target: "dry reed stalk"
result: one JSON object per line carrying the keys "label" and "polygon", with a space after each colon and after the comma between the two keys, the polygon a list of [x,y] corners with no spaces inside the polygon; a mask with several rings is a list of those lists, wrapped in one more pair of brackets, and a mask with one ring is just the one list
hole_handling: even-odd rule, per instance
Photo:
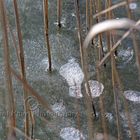
{"label": "dry reed stalk", "polygon": [[[99,106],[101,113],[101,123],[103,131],[104,137],[105,140],[108,140],[108,136],[107,133],[108,135],[108,130],[105,117],[104,118],[105,114],[104,105],[104,101],[101,95],[99,98]],[[97,62],[101,62],[100,61],[104,55],[103,52],[102,38],[102,34],[98,34],[98,47],[97,49],[98,53],[98,57]],[[97,7],[96,11],[97,13],[101,11],[102,9],[101,0],[97,0],[96,3]],[[100,81],[100,69],[97,68],[96,70],[97,80]],[[99,15],[97,18],[96,16],[96,21],[97,23],[101,22],[101,18]]]}
{"label": "dry reed stalk", "polygon": [[[98,37],[98,44],[99,42],[98,47],[98,58],[99,56],[98,60],[100,61],[104,55],[103,50],[102,38],[102,34],[99,34]],[[97,0],[97,10],[95,11],[100,12],[102,9],[101,0]],[[101,22],[101,18],[99,15],[96,19],[97,23]]]}
{"label": "dry reed stalk", "polygon": [[85,40],[84,41],[83,45],[85,49],[88,47],[89,43],[92,39],[93,37],[102,32],[109,31],[107,30],[120,29],[124,29],[133,27],[133,29],[137,29],[140,30],[140,26],[138,26],[139,24],[138,22],[135,27],[135,22],[132,20],[125,18],[121,18],[123,19],[117,19],[107,20],[99,23],[93,26],[89,32]]}
{"label": "dry reed stalk", "polygon": [[[123,36],[124,32],[125,31],[120,31],[120,30],[116,32],[111,31],[113,32],[110,33],[114,36]],[[131,34],[126,38],[131,38],[132,40],[132,35]],[[140,37],[137,36],[134,38],[138,39]],[[116,37],[117,39],[114,40],[118,40],[118,38],[119,37]],[[114,41],[114,43],[115,43],[115,42]]]}
{"label": "dry reed stalk", "polygon": [[[13,4],[14,8],[15,16],[16,27],[18,40],[18,46],[19,50],[18,48],[20,60],[20,70],[21,76],[24,81],[26,81],[26,76],[25,67],[24,52],[22,38],[21,28],[20,25],[19,14],[17,0],[13,0]],[[27,102],[27,105],[24,101],[25,118],[25,133],[29,138],[30,134],[30,117],[28,113],[29,111],[29,106]],[[26,100],[28,96],[28,93],[26,88],[23,88],[24,96],[24,100]]]}
{"label": "dry reed stalk", "polygon": [[[94,112],[93,111],[93,107],[92,100],[88,95],[86,96],[85,97],[86,102],[85,102],[87,110],[86,112],[87,116],[87,121],[88,129],[87,127],[88,131],[88,136],[89,140],[93,140],[94,138],[94,129],[93,125],[94,127],[93,119],[94,121],[93,116]],[[85,94],[90,93],[90,91],[88,92],[87,90]],[[87,86],[88,88],[88,85]],[[88,102],[89,101],[91,102]]]}
{"label": "dry reed stalk", "polygon": [[85,51],[83,54],[83,59],[82,57],[83,61],[82,59],[83,65],[82,63],[83,67],[82,70],[83,68],[83,70],[86,87],[86,90],[83,95],[84,97],[84,101],[87,109],[86,110],[87,117],[88,131],[88,136],[89,140],[93,140],[94,136],[93,131],[94,133],[94,129],[93,127],[94,125],[93,121],[94,119],[93,114],[94,114],[96,118],[96,111],[94,106],[94,102],[91,95],[91,92],[88,80],[88,76],[89,77],[87,72],[87,68],[88,68],[86,63],[85,62],[87,59],[87,55]]}
{"label": "dry reed stalk", "polygon": [[[82,37],[81,28],[80,15],[79,4],[79,0],[75,0],[74,3],[75,1],[74,5],[75,3],[76,18],[78,31],[78,36],[80,48],[80,54],[81,60],[81,64],[83,64],[82,60],[83,54],[83,50],[82,46],[83,48],[82,44],[83,42]],[[82,65],[82,67],[83,67],[83,66]]]}
{"label": "dry reed stalk", "polygon": [[15,106],[14,95],[13,91],[12,80],[10,68],[10,54],[9,50],[8,35],[7,23],[6,16],[7,16],[6,13],[4,2],[3,0],[0,0],[1,19],[3,32],[3,40],[4,46],[3,44],[4,57],[5,73],[5,79],[7,91],[7,98],[8,96],[7,101],[8,99],[7,104],[8,113],[10,113],[10,116],[8,116],[8,125],[11,127],[8,127],[8,135],[7,139],[10,140],[10,138],[16,139],[16,133],[14,129],[12,128],[15,127],[16,127],[16,122],[15,109],[16,111]]}
{"label": "dry reed stalk", "polygon": [[[93,133],[92,135],[93,129],[93,118],[91,116],[91,112],[93,112],[93,110],[95,114],[95,110],[95,109],[93,101],[94,100],[89,99],[89,97],[85,97],[87,98],[84,98],[85,103],[88,111],[87,110],[88,116],[88,128],[90,128],[88,132],[89,132],[89,138],[92,139],[93,139]],[[75,0],[76,17],[77,21],[78,33],[79,42],[80,46],[80,52],[81,60],[82,68],[84,67],[83,64],[84,66],[83,60],[83,56],[84,58],[83,53],[84,55],[83,48],[82,43],[83,43],[82,39],[81,30],[80,15],[79,8],[79,0]],[[94,109],[92,109],[92,105],[94,108]]]}
{"label": "dry reed stalk", "polygon": [[[137,41],[136,36],[133,32],[132,34],[132,39],[134,47],[134,49],[136,56],[135,54],[136,59],[135,57],[137,66],[139,77],[139,82],[140,80],[140,54],[139,43],[138,43],[140,40],[138,39]],[[133,16],[130,7],[129,9],[129,5],[132,1],[133,3],[133,0],[126,0],[127,4],[127,5],[126,9],[127,7],[128,18],[133,19],[132,17],[134,17],[134,13]]]}
{"label": "dry reed stalk", "polygon": [[98,47],[98,60],[101,60],[104,56],[103,47],[102,38],[102,34],[99,34],[98,37],[98,44],[99,42]]}
{"label": "dry reed stalk", "polygon": [[[115,106],[116,123],[117,129],[117,139],[120,140],[121,140],[120,124],[119,112],[118,99],[118,93],[116,87],[116,81],[115,83],[116,79],[114,71],[116,66],[115,58],[114,55],[115,55],[114,52],[111,52],[111,65],[112,81],[113,91]],[[107,32],[107,44],[109,52],[111,51],[112,45],[113,42],[111,41],[115,38],[112,36],[111,37],[111,32]],[[112,11],[108,11],[110,12],[106,13],[107,15],[107,19],[112,19]],[[112,2],[113,1],[109,0],[107,2],[107,8],[111,7],[112,6]]]}
{"label": "dry reed stalk", "polygon": [[[105,115],[104,104],[102,96],[100,96],[99,99],[99,107],[101,111],[101,122],[103,131],[104,139],[104,140],[108,140],[109,139],[108,136],[108,130],[106,122]],[[100,81],[100,77],[101,73],[100,75],[100,70],[98,67],[96,70],[97,78],[97,80]]]}
{"label": "dry reed stalk", "polygon": [[86,30],[88,33],[89,27],[89,0],[86,0]]}
{"label": "dry reed stalk", "polygon": [[[13,45],[15,49],[17,57],[18,64],[20,67],[20,57],[18,52],[18,48],[16,44],[16,41],[15,36],[10,27],[9,23],[8,21],[8,25],[11,36],[12,37]],[[8,18],[7,17],[7,19],[8,19]]]}
{"label": "dry reed stalk", "polygon": [[[20,81],[22,83],[24,87],[24,89],[26,89],[31,96],[35,97],[40,104],[41,105],[42,105],[48,110],[51,112],[52,112],[52,111],[45,99],[43,98],[26,82],[28,81],[23,80],[21,76],[16,73],[14,69],[11,68],[11,71],[13,75],[14,75],[16,79]],[[34,116],[31,109],[29,110],[31,122],[31,133],[30,138],[32,139],[34,137],[34,133],[35,123]],[[30,137],[25,134],[26,137],[24,138],[28,138]]]}
{"label": "dry reed stalk", "polygon": [[131,19],[132,17],[131,12],[131,8],[130,10],[129,5],[131,1],[129,0],[125,0],[126,4],[127,16],[127,17]]}
{"label": "dry reed stalk", "polygon": [[132,126],[133,122],[132,124],[132,118],[129,112],[128,106],[129,107],[128,103],[124,95],[123,96],[124,92],[123,94],[123,89],[121,85],[122,85],[120,80],[118,72],[115,66],[114,72],[116,80],[115,82],[117,83],[119,90],[120,94],[121,92],[121,97],[123,97],[124,105],[125,113],[126,117],[128,120],[128,126],[132,135],[132,140],[136,140],[136,138],[133,125]]}
{"label": "dry reed stalk", "polygon": [[[107,47],[110,52],[111,46],[111,36],[110,32],[108,32],[106,33],[107,37]],[[110,12],[106,13],[106,19],[112,19],[112,11],[108,11]],[[111,0],[107,0],[106,3],[106,8],[113,6],[112,5]]]}
{"label": "dry reed stalk", "polygon": [[[78,36],[80,48],[80,54],[81,60],[81,64],[83,64],[82,60],[83,54],[82,41],[83,43],[82,39],[81,30],[80,15],[79,4],[79,0],[75,0],[74,2],[76,14],[77,25],[78,29]],[[77,103],[77,121],[79,132],[81,130],[80,119],[80,105],[79,107],[80,102],[77,98],[76,102],[77,100],[76,105]]]}
{"label": "dry reed stalk", "polygon": [[[98,8],[98,1],[97,0],[93,0],[93,14],[99,13],[98,12],[98,10],[97,12]],[[97,44],[97,42],[95,38],[92,40],[92,44],[93,46]],[[94,18],[96,19],[92,19],[93,23],[93,24],[98,23],[98,18]],[[93,25],[92,24],[92,26],[93,26]],[[96,50],[97,52],[97,49]],[[96,54],[96,53],[95,52],[95,54]]]}
{"label": "dry reed stalk", "polygon": [[88,128],[88,136],[89,140],[93,140],[94,138],[94,130],[93,125],[94,127],[93,119],[94,121],[93,114],[94,112],[95,114],[95,118],[96,116],[95,109],[91,94],[90,86],[89,85],[88,79],[89,75],[88,77],[87,67],[88,69],[87,65],[86,60],[87,62],[87,53],[88,52],[84,51],[82,59],[83,64],[82,65],[83,67],[82,68],[84,75],[85,84],[86,84],[85,90],[86,90],[83,95],[84,96],[84,100],[86,107],[87,122]]}
{"label": "dry reed stalk", "polygon": [[14,46],[17,57],[18,63],[20,68],[20,59],[18,47],[16,43],[16,38],[10,26],[9,19],[10,18],[6,17],[7,18],[7,22],[8,26],[7,24],[8,28],[8,29],[10,33],[13,43],[13,47]]}
{"label": "dry reed stalk", "polygon": [[25,65],[24,54],[23,44],[22,40],[22,36],[20,24],[19,15],[18,7],[17,0],[13,0],[14,9],[15,15],[15,19],[17,32],[18,36],[17,34],[18,40],[18,46],[19,44],[18,48],[19,46],[18,52],[19,50],[18,54],[19,52],[20,62],[20,68],[22,77],[26,79]]}
{"label": "dry reed stalk", "polygon": [[43,5],[44,9],[44,22],[45,32],[46,44],[47,42],[48,56],[49,68],[49,72],[52,72],[52,66],[51,53],[51,49],[49,39],[49,19],[48,6],[48,0],[44,0],[43,3],[44,1]]}
{"label": "dry reed stalk", "polygon": [[[103,57],[104,54],[103,53],[102,38],[102,34],[99,34],[98,37],[98,49],[97,49],[99,60]],[[95,14],[100,12],[102,8],[102,7],[101,3],[102,5],[101,0],[96,0],[93,2],[94,8],[94,12]],[[101,21],[101,17],[99,16],[97,17],[96,18],[96,23],[99,23]],[[97,43],[94,42],[96,42],[95,38],[94,40],[92,40],[93,45]]]}
{"label": "dry reed stalk", "polygon": [[[122,93],[123,89],[122,91],[122,86],[119,76],[116,66],[115,62],[113,65],[114,65],[112,71],[112,79],[113,83],[112,81],[113,85],[113,91],[115,92],[114,96],[115,104],[115,110],[117,115],[116,114],[117,119],[116,117],[117,121],[116,119],[118,134],[118,139],[121,140],[122,138],[121,133],[120,122],[119,113],[119,109],[117,105],[116,104],[118,104],[117,100],[118,102],[118,96],[119,94],[122,98]],[[124,101],[125,103],[126,106],[126,101]]]}
{"label": "dry reed stalk", "polygon": [[83,68],[82,68],[84,73],[84,77],[86,85],[86,94],[84,91],[84,94],[83,94],[86,107],[87,120],[88,130],[88,136],[89,140],[93,140],[94,139],[94,135],[93,131],[94,133],[93,124],[94,124],[93,121],[94,120],[93,117],[93,112],[96,118],[96,113],[94,105],[91,94],[90,85],[89,87],[88,76],[89,78],[87,70],[88,66],[87,68],[87,63],[85,62],[87,57],[87,54],[85,53],[83,53],[83,59],[82,57],[83,61],[82,59],[83,65],[82,63]]}
{"label": "dry reed stalk", "polygon": [[[93,3],[93,13],[94,15],[93,16],[99,12],[97,12],[98,8],[97,10],[98,5],[98,1],[96,0],[94,0]],[[94,19],[94,18],[93,17],[93,19]],[[97,18],[96,19],[97,21]]]}
{"label": "dry reed stalk", "polygon": [[34,134],[35,124],[35,120],[34,115],[32,111],[33,110],[30,110],[31,122],[32,122],[31,125],[31,139],[34,139]]}
{"label": "dry reed stalk", "polygon": [[117,86],[116,77],[116,72],[115,74],[116,68],[116,64],[114,56],[114,52],[112,53],[111,54],[111,62],[112,76],[112,80],[113,92],[114,96],[115,108],[116,119],[117,133],[117,139],[120,140],[122,139],[121,136],[120,123],[119,112],[119,108],[118,104],[119,106],[118,101],[118,90],[116,86]]}
{"label": "dry reed stalk", "polygon": [[114,5],[105,9],[105,10],[99,12],[93,15],[93,19],[97,17],[107,13],[108,12],[113,10],[119,7],[127,5],[126,4],[125,0],[124,2],[121,2]]}
{"label": "dry reed stalk", "polygon": [[93,24],[93,0],[90,0],[89,3],[89,27],[91,28]]}
{"label": "dry reed stalk", "polygon": [[57,0],[57,19],[59,29],[61,26],[61,22],[62,8],[62,0]]}
{"label": "dry reed stalk", "polygon": [[[116,81],[115,70],[114,70],[116,66],[115,63],[115,59],[114,57],[113,59],[111,55],[111,61],[112,73],[112,79],[113,91],[114,97],[115,111],[116,119],[117,133],[117,139],[119,140],[123,139],[121,137],[120,122],[119,111],[119,107],[118,104],[119,106],[118,101],[118,90],[116,86],[117,85]],[[115,53],[111,54],[114,56],[113,54]]]}

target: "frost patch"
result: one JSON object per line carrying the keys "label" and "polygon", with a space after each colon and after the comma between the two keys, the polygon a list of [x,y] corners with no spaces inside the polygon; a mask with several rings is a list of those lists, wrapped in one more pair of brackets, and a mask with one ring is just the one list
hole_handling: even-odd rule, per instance
{"label": "frost patch", "polygon": [[135,102],[140,103],[140,92],[139,91],[127,90],[128,91],[124,91],[124,94],[125,98],[131,101]]}
{"label": "frost patch", "polygon": [[[99,97],[102,93],[104,89],[104,88],[103,84],[97,81],[93,80],[90,80],[88,81],[90,88],[92,98],[94,98]],[[87,89],[87,85],[85,84],[86,89]]]}
{"label": "frost patch", "polygon": [[72,127],[65,127],[67,128],[63,128],[60,132],[60,137],[64,139],[65,140],[85,140],[85,139],[83,135],[79,130]]}
{"label": "frost patch", "polygon": [[71,59],[67,62],[69,63],[64,64],[60,69],[59,72],[62,77],[64,77],[64,78],[67,82],[69,86],[69,96],[79,98],[83,97],[83,96],[81,92],[81,85],[83,81],[84,77],[84,75],[78,63],[74,61],[76,60],[75,59]]}

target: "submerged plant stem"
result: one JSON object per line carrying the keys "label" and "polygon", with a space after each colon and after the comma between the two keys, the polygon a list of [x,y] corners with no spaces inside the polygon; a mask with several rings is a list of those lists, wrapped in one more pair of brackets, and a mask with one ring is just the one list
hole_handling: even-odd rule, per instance
{"label": "submerged plant stem", "polygon": [[2,25],[3,33],[3,38],[4,46],[3,44],[4,57],[5,73],[5,79],[7,91],[6,94],[7,92],[6,98],[7,96],[7,102],[6,109],[8,109],[8,112],[12,114],[7,118],[8,120],[8,138],[6,139],[10,140],[10,139],[12,136],[15,140],[16,138],[16,134],[13,128],[14,127],[16,127],[16,117],[14,111],[15,113],[15,105],[13,89],[11,73],[10,68],[10,55],[8,39],[8,37],[7,22],[5,6],[3,0],[0,0],[0,9]]}

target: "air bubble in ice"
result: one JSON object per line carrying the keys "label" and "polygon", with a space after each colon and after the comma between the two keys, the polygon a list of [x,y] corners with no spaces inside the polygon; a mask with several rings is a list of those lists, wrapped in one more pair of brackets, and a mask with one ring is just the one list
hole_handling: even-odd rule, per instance
{"label": "air bubble in ice", "polygon": [[140,92],[139,91],[127,90],[128,91],[124,91],[124,95],[126,99],[137,103],[140,103]]}
{"label": "air bubble in ice", "polygon": [[[94,98],[99,97],[102,93],[104,88],[103,84],[97,81],[93,80],[89,80],[88,82],[89,82],[90,89],[92,98]],[[86,83],[85,86],[87,89]]]}

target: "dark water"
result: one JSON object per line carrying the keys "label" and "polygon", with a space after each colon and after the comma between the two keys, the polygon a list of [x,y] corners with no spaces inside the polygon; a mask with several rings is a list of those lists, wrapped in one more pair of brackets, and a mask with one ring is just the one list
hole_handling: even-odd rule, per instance
{"label": "dark water", "polygon": [[[88,140],[87,133],[87,122],[83,98],[77,99],[73,97],[69,96],[70,88],[76,90],[70,87],[75,86],[75,81],[82,87],[78,90],[84,91],[83,88],[84,84],[80,80],[82,74],[78,75],[75,80],[71,82],[71,78],[64,78],[60,72],[60,68],[65,64],[71,61],[72,65],[68,69],[73,67],[72,72],[80,68],[80,57],[75,14],[74,5],[74,1],[63,0],[62,23],[62,27],[59,31],[56,22],[57,24],[56,7],[57,0],[49,1],[49,31],[50,43],[52,54],[53,71],[50,75],[47,70],[48,67],[47,50],[45,46],[43,14],[43,5],[42,0],[18,0],[20,15],[20,20],[22,32],[25,57],[27,78],[32,87],[43,97],[46,99],[58,114],[50,114],[44,110],[42,106],[34,109],[36,123],[35,130],[35,138],[42,140],[56,140],[61,139],[60,134],[62,135],[62,129],[68,127],[78,128],[76,115],[78,110],[80,111],[80,127],[83,137]],[[135,55],[132,45],[131,39],[128,39],[122,43],[120,48],[118,51],[118,56],[117,65],[123,89],[126,90],[131,90],[140,91],[137,70],[135,62]],[[117,133],[115,121],[116,119],[115,115],[113,94],[111,78],[111,68],[109,62],[102,73],[102,83],[104,86],[103,96],[105,107],[105,115],[111,140],[117,138]],[[138,140],[140,137],[140,103],[135,103],[128,101],[129,107],[137,137]],[[123,102],[120,98],[119,108],[122,135],[124,140],[131,139],[130,132],[124,111]],[[4,77],[2,48],[1,46],[0,55],[0,92],[1,100],[0,98],[1,112],[5,111],[4,103],[5,103],[4,99],[5,89],[3,85],[4,83]],[[21,112],[23,108],[23,100],[22,102],[23,95],[21,85],[14,80],[14,87],[17,103],[17,111]],[[96,80],[95,69],[95,56],[93,47],[89,47],[89,71],[91,80]],[[101,115],[99,107],[99,99],[98,96],[95,100],[95,106],[99,119],[95,121],[94,125],[95,132],[101,135],[102,131],[100,119]],[[7,9],[12,30],[14,33],[16,30],[14,19],[14,14],[11,1],[7,0]],[[85,1],[80,0],[80,7],[83,39],[85,37]],[[5,139],[5,116],[0,117],[0,139]],[[10,43],[11,51],[11,59],[12,65],[17,71],[18,69],[17,60],[12,43]],[[115,17],[127,17],[125,12],[119,12],[124,9],[119,7],[119,10],[115,10]],[[18,127],[23,131],[23,114],[20,118],[17,113]],[[139,15],[139,4],[135,12],[137,14],[136,19]],[[44,122],[41,115],[43,115],[49,122]],[[80,105],[79,109],[77,109],[77,100]],[[2,45],[1,31],[0,33],[0,42]],[[23,139],[19,133],[18,139]],[[78,63],[78,66],[72,66]]]}

